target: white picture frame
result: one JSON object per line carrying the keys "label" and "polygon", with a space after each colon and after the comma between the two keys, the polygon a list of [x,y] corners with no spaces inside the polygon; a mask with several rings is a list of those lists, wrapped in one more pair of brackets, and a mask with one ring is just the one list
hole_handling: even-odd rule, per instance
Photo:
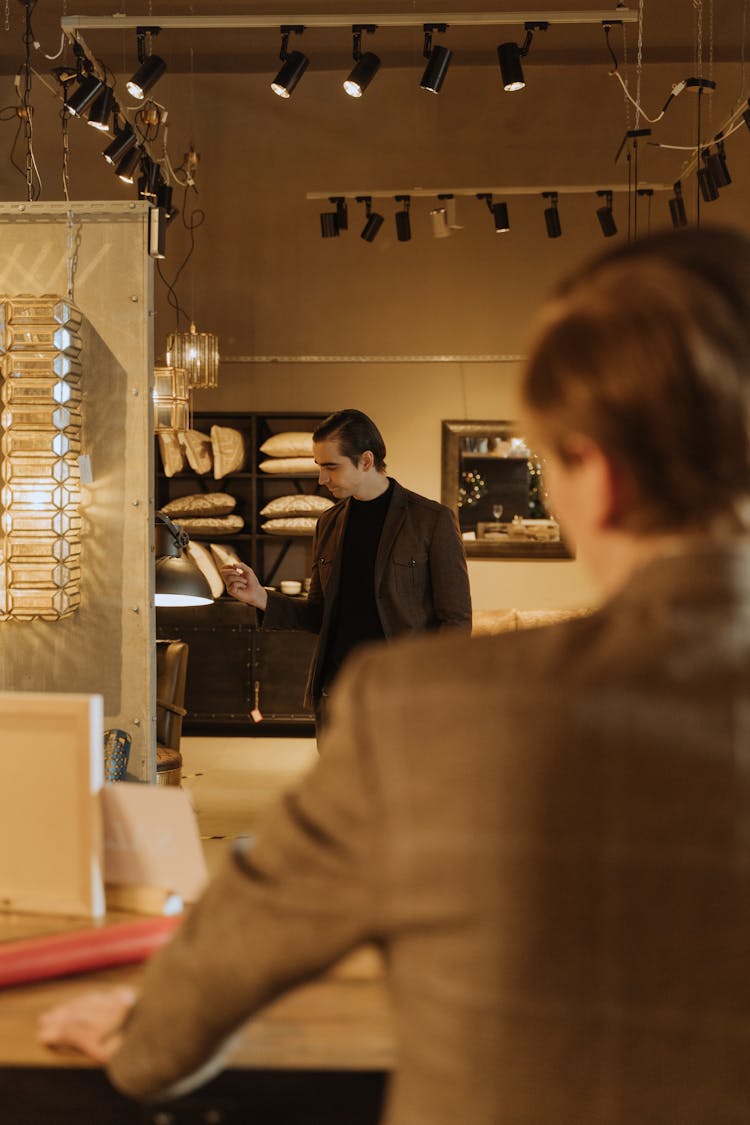
{"label": "white picture frame", "polygon": [[0,910],[97,918],[106,912],[103,879],[103,838],[100,794],[103,784],[103,701],[100,695],[26,692],[0,692],[0,776],[2,788],[0,811]]}

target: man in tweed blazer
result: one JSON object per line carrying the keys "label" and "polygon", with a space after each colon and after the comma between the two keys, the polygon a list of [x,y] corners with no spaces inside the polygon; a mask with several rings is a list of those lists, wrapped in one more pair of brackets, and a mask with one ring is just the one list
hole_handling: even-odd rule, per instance
{"label": "man in tweed blazer", "polygon": [[163,1094],[219,1053],[234,1029],[272,997],[331,964],[360,941],[375,940],[385,948],[400,1056],[383,1120],[396,1125],[746,1125],[750,1111],[750,553],[747,535],[750,476],[750,238],[707,228],[640,241],[587,267],[546,307],[523,383],[532,444],[543,450],[552,509],[588,561],[606,599],[590,617],[537,631],[471,640],[459,635],[410,640],[354,656],[335,686],[320,765],[274,809],[253,847],[239,847],[172,943],[149,967],[140,998],[85,999],[45,1016],[40,1032],[45,1043],[78,1045],[106,1063],[112,1082],[135,1097]]}

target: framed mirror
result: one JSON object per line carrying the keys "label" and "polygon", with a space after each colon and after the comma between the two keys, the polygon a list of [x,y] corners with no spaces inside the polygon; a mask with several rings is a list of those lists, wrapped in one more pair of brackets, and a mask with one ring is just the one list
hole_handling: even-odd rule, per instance
{"label": "framed mirror", "polygon": [[571,553],[561,536],[559,525],[546,508],[540,461],[528,447],[517,425],[511,421],[444,421],[442,425],[442,502],[456,511],[467,557],[530,558],[571,558]]}

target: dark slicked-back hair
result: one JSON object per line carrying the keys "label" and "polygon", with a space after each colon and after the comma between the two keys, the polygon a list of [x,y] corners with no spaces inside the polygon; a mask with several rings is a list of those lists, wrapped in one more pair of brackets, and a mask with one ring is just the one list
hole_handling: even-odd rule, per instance
{"label": "dark slicked-back hair", "polygon": [[567,281],[542,314],[525,373],[523,396],[544,441],[564,459],[566,433],[577,432],[590,436],[612,458],[630,482],[635,499],[625,523],[634,531],[701,528],[728,514],[746,515],[750,488],[750,237],[736,230],[707,228],[656,235],[597,259]]}
{"label": "dark slicked-back hair", "polygon": [[319,425],[313,433],[313,442],[332,440],[337,441],[342,455],[349,458],[355,466],[364,452],[370,450],[373,454],[376,471],[385,472],[386,466],[385,462],[386,448],[382,436],[373,421],[363,412],[353,409],[345,409],[332,414]]}

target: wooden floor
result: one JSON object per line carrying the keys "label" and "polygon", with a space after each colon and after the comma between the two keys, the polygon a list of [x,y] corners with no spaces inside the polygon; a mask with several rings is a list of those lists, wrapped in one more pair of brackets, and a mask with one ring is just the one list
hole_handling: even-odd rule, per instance
{"label": "wooden floor", "polygon": [[182,739],[183,769],[183,787],[190,795],[196,812],[210,870],[214,870],[229,842],[237,837],[252,833],[262,812],[290,785],[300,778],[317,761],[317,750],[314,738],[223,738],[193,737]]}

